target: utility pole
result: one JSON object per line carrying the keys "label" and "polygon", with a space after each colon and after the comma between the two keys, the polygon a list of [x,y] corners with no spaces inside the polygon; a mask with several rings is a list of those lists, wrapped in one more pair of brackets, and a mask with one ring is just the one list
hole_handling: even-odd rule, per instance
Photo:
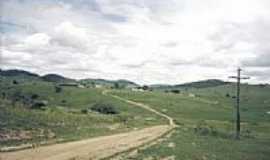
{"label": "utility pole", "polygon": [[242,72],[241,68],[238,68],[237,71],[237,76],[231,76],[228,78],[232,78],[237,79],[237,86],[236,101],[236,133],[235,137],[236,139],[240,139],[240,83],[241,79],[249,79],[249,77],[241,77],[241,70]]}

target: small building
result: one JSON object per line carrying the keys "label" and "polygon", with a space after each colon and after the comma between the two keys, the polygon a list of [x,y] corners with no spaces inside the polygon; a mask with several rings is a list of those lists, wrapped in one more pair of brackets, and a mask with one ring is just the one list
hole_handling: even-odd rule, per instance
{"label": "small building", "polygon": [[195,94],[191,93],[189,93],[188,96],[191,97],[196,97]]}
{"label": "small building", "polygon": [[95,84],[95,88],[102,88],[103,86],[99,84]]}
{"label": "small building", "polygon": [[143,92],[145,91],[141,88],[133,88],[130,90],[137,92]]}

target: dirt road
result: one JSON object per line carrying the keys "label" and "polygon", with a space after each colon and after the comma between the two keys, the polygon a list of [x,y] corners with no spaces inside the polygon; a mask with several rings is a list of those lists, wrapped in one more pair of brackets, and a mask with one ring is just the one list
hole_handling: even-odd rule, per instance
{"label": "dirt road", "polygon": [[[134,104],[133,105],[141,107],[151,112],[167,119],[170,126],[175,127],[175,123],[174,122],[172,117],[171,119],[171,117],[156,110],[147,105],[142,103],[136,102],[129,100],[123,98],[115,95],[109,95],[115,98],[130,104]],[[106,90],[102,92],[104,93],[102,94],[108,95],[108,92],[110,92]]]}
{"label": "dirt road", "polygon": [[140,130],[108,136],[101,137],[78,141],[52,145],[48,146],[41,147],[34,149],[29,149],[20,151],[4,153],[0,153],[2,160],[65,160],[78,159],[82,160],[87,159],[87,160],[92,159],[99,159],[104,158],[129,149],[134,148],[151,141],[161,136],[167,132],[171,128],[165,124],[161,126],[156,126]]}
{"label": "dirt road", "polygon": [[[168,119],[169,125],[161,125],[133,131],[114,135],[94,138],[73,142],[64,143],[47,146],[39,147],[34,149],[30,149],[12,152],[0,153],[0,160],[82,160],[101,159],[130,149],[135,148],[152,141],[162,136],[175,127],[174,123],[172,118],[164,114],[159,112],[144,104],[124,99],[115,95],[111,95],[113,97],[126,102],[143,108],[152,112]],[[102,93],[107,95],[107,90]]]}

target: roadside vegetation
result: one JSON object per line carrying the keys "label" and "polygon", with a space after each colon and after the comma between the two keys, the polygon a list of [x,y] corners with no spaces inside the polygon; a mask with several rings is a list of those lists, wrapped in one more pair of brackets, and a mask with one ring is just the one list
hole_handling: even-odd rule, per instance
{"label": "roadside vegetation", "polygon": [[158,116],[139,107],[128,104],[118,100],[108,95],[102,95],[102,89],[89,88],[67,87],[60,86],[52,82],[47,82],[35,79],[28,80],[24,80],[20,77],[1,77],[0,90],[0,148],[11,146],[17,146],[30,143],[54,143],[81,139],[117,133],[124,132],[149,126],[165,123],[163,119]]}

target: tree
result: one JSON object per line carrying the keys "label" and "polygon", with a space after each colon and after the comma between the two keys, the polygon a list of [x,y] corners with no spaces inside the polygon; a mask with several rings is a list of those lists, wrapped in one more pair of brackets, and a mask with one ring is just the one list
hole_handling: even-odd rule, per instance
{"label": "tree", "polygon": [[19,84],[17,83],[19,82],[15,80],[14,79],[12,83],[15,85]]}
{"label": "tree", "polygon": [[149,86],[145,85],[141,88],[144,90],[149,90]]}
{"label": "tree", "polygon": [[178,94],[180,93],[180,90],[174,89],[170,91],[173,93]]}
{"label": "tree", "polygon": [[117,81],[115,84],[114,82],[114,87],[115,89],[119,89],[120,87],[119,83]]}
{"label": "tree", "polygon": [[62,88],[59,86],[55,86],[55,92],[58,93],[62,92]]}
{"label": "tree", "polygon": [[4,92],[2,92],[2,98],[5,99],[6,97],[6,93]]}
{"label": "tree", "polygon": [[32,94],[31,96],[31,100],[32,98],[33,100],[38,98],[40,96],[37,94]]}

